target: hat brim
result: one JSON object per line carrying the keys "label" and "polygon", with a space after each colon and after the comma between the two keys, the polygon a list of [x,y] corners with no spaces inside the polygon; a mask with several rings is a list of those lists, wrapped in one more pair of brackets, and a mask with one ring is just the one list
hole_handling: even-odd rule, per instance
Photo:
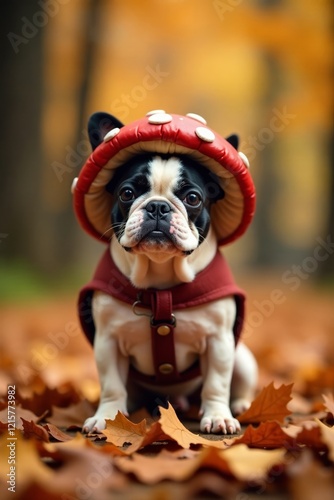
{"label": "hat brim", "polygon": [[201,139],[195,134],[200,122],[192,118],[178,115],[169,115],[173,118],[169,123],[159,124],[150,124],[147,116],[121,128],[113,138],[102,143],[93,151],[81,171],[74,192],[74,209],[81,226],[91,235],[101,241],[109,242],[112,235],[110,215],[114,200],[111,194],[105,189],[117,169],[134,156],[145,153],[187,155],[209,170],[216,174],[225,193],[225,197],[214,204],[211,209],[211,222],[220,246],[235,240],[243,234],[251,222],[255,208],[255,188],[248,169],[234,148],[223,138],[213,131],[214,139],[211,143]]}

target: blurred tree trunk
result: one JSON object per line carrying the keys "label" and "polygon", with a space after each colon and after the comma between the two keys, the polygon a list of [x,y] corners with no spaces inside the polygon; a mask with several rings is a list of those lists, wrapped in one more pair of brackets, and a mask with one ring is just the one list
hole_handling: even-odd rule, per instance
{"label": "blurred tree trunk", "polygon": [[[43,48],[43,36],[47,27],[47,22],[42,26],[43,14],[48,21],[47,15],[43,11],[43,4],[34,0],[27,0],[23,2],[8,2],[0,18],[0,22],[3,42],[0,47],[0,54],[2,65],[2,76],[0,80],[2,129],[2,152],[0,190],[0,258],[6,262],[23,262],[37,270],[52,275],[77,263],[78,247],[82,232],[73,216],[71,196],[68,192],[68,202],[62,211],[56,213],[47,208],[43,199],[43,170],[50,167],[44,157],[42,140],[41,125],[44,86],[43,77],[43,60],[45,56]],[[83,40],[82,51],[86,56],[81,61],[73,61],[73,64],[84,64],[80,71],[83,76],[77,92],[77,131],[73,146],[75,147],[82,138],[85,117],[85,108],[91,80],[96,48],[96,34],[99,28],[101,0],[89,0],[82,25]]]}
{"label": "blurred tree trunk", "polygon": [[2,66],[2,76],[0,80],[2,126],[1,130],[2,146],[0,194],[0,212],[1,216],[0,231],[2,235],[1,248],[1,256],[6,258],[34,260],[34,248],[35,244],[34,221],[41,209],[39,195],[39,173],[42,161],[40,130],[40,122],[42,99],[42,30],[29,25],[25,20],[31,20],[36,12],[36,1],[28,0],[24,2],[7,2],[0,17],[2,40],[0,47],[0,55]]}
{"label": "blurred tree trunk", "polygon": [[[330,158],[330,166],[331,170],[330,175],[329,200],[329,211],[327,221],[327,228],[323,236],[324,239],[332,243],[334,242],[334,128],[329,138],[325,143],[325,147],[328,149]],[[328,252],[328,258],[320,262],[318,275],[320,280],[326,283],[334,284],[334,252],[332,248],[332,253]]]}

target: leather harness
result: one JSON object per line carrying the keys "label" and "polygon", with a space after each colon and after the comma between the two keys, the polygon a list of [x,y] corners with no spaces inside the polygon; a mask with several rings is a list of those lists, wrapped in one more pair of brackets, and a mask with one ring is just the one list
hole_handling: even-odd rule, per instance
{"label": "leather harness", "polygon": [[140,372],[130,365],[129,375],[136,381],[152,385],[168,385],[188,381],[201,375],[199,360],[184,372],[180,373],[177,368],[174,339],[177,328],[175,317],[172,311],[196,306],[229,296],[233,295],[236,301],[237,309],[236,319],[233,330],[236,344],[239,340],[244,318],[244,306],[245,296],[243,291],[236,286],[230,270],[222,254],[218,251],[209,265],[197,275],[191,283],[186,283],[164,290],[150,288],[141,290],[135,287],[117,268],[110,254],[111,250],[107,249],[99,263],[93,278],[80,292],[79,299],[79,316],[82,328],[88,339],[92,344],[94,343],[95,327],[92,315],[92,298],[94,291],[99,290],[133,306],[133,313],[138,314],[137,307],[150,309],[151,347],[155,374],[151,376]]}

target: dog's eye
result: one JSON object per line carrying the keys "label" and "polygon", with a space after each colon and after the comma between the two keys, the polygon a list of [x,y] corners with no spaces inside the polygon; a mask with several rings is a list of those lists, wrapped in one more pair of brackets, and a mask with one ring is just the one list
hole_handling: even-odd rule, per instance
{"label": "dog's eye", "polygon": [[135,197],[133,190],[129,188],[125,188],[120,192],[119,196],[120,200],[124,202],[132,201]]}
{"label": "dog's eye", "polygon": [[202,200],[200,196],[196,193],[195,192],[191,192],[187,194],[188,195],[184,198],[183,202],[188,205],[192,207],[197,207],[201,204]]}

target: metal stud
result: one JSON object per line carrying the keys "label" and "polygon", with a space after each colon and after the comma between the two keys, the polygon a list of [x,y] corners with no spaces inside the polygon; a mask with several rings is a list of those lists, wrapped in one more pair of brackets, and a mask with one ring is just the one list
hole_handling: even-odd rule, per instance
{"label": "metal stud", "polygon": [[167,375],[173,372],[174,370],[174,366],[172,364],[168,363],[164,363],[159,366],[159,372],[165,375]]}
{"label": "metal stud", "polygon": [[159,335],[164,336],[168,335],[170,333],[171,329],[168,325],[162,325],[157,328],[157,332]]}

